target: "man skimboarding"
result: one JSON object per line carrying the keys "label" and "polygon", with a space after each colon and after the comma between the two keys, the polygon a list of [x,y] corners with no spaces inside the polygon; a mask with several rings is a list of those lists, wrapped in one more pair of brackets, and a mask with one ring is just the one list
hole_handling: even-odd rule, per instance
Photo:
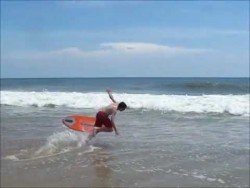
{"label": "man skimboarding", "polygon": [[114,121],[117,111],[124,111],[127,107],[127,105],[123,102],[119,102],[118,104],[114,98],[110,89],[108,89],[106,90],[109,96],[109,97],[112,101],[113,102],[109,105],[100,109],[96,115],[96,120],[94,126],[93,132],[89,134],[89,139],[93,138],[97,133],[102,132],[111,132],[114,130],[116,135],[120,135],[119,134]]}

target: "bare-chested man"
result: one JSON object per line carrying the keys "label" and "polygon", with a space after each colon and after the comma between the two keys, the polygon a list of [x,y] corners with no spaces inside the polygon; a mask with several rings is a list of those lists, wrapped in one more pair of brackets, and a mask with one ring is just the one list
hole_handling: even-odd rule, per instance
{"label": "bare-chested man", "polygon": [[109,105],[100,109],[98,113],[96,115],[96,119],[93,132],[90,136],[91,137],[95,136],[97,133],[102,132],[112,132],[114,128],[114,130],[116,135],[119,135],[114,120],[117,111],[124,111],[127,107],[127,105],[123,102],[117,103],[114,99],[113,97],[110,89],[108,89],[106,90],[109,95],[109,96],[113,103],[112,103]]}

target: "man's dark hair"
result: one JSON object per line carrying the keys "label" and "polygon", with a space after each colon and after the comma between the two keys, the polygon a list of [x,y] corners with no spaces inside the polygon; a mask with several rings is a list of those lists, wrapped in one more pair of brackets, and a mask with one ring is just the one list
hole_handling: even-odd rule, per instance
{"label": "man's dark hair", "polygon": [[120,102],[118,105],[118,108],[121,109],[126,109],[127,107],[127,106],[124,102]]}

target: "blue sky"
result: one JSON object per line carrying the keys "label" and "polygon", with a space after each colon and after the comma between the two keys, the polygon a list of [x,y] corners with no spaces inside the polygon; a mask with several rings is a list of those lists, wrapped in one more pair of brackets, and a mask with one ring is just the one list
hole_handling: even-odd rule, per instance
{"label": "blue sky", "polygon": [[17,78],[28,77],[115,77],[119,76],[126,77],[143,77],[223,77],[242,77],[249,76],[249,1],[132,1],[1,1],[1,77],[13,77]]}

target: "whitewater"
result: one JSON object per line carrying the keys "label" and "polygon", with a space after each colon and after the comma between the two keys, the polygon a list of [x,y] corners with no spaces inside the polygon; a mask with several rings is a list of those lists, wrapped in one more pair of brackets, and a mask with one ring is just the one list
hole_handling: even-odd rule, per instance
{"label": "whitewater", "polygon": [[[154,94],[142,94],[120,93],[116,93],[115,96],[118,101],[125,101],[130,109],[134,109],[157,110],[165,112],[169,112],[173,111],[183,113],[187,113],[191,112],[198,113],[226,113],[234,115],[249,116],[249,106],[250,96],[249,94],[237,95],[233,95],[229,94],[225,95],[218,94],[214,95],[172,95],[162,94],[158,95]],[[62,106],[72,108],[84,108],[97,109],[110,103],[110,99],[108,98],[106,93],[102,92],[53,92],[45,91],[41,92],[5,91],[1,91],[1,105],[7,105],[25,107],[25,106],[42,107],[58,107]]]}

